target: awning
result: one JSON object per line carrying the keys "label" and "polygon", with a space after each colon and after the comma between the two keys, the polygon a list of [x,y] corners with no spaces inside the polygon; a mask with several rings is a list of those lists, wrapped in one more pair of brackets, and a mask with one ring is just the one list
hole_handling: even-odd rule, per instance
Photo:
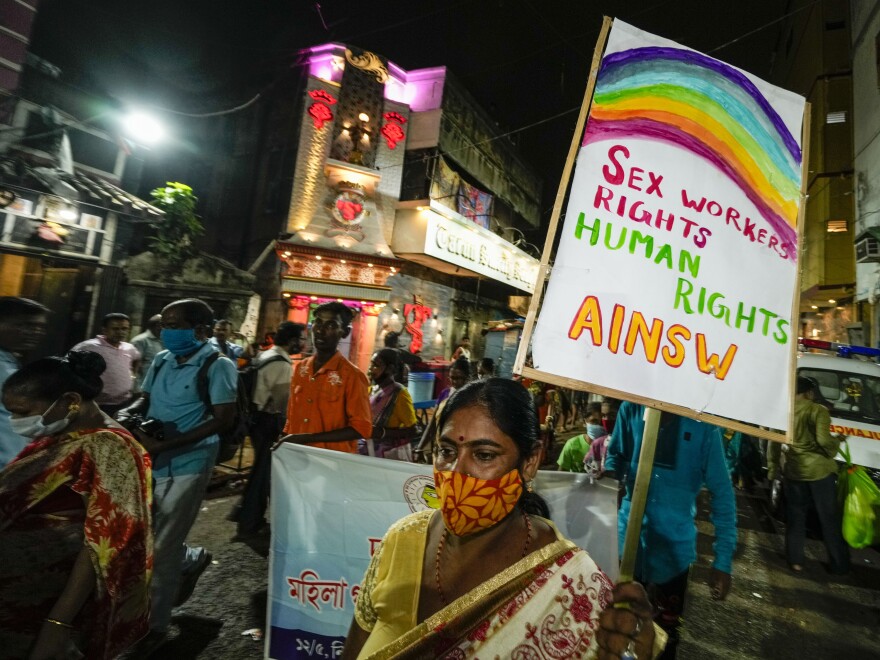
{"label": "awning", "polygon": [[533,294],[539,265],[537,260],[507,241],[432,200],[430,208],[399,209],[396,217],[392,248],[396,256],[427,266],[439,271],[466,277],[486,277]]}
{"label": "awning", "polygon": [[[34,195],[49,195],[67,201],[103,208],[134,220],[152,222],[164,215],[163,211],[138,197],[126,192],[111,182],[78,169],[72,175],[57,168],[34,166],[21,157],[7,156],[0,164],[0,185],[13,191],[19,196]],[[68,190],[70,195],[58,193],[58,186]]]}

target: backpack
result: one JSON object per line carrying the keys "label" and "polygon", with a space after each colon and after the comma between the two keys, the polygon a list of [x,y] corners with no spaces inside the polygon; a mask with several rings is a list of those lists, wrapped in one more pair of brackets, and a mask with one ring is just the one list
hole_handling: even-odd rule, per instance
{"label": "backpack", "polygon": [[[218,434],[220,442],[215,464],[219,464],[232,459],[240,448],[248,432],[251,403],[250,397],[239,375],[237,385],[234,421],[230,428]],[[196,376],[196,385],[198,395],[206,407],[205,415],[206,417],[211,413],[212,407],[209,390],[208,372],[213,364],[222,356],[218,351],[207,357],[199,369]],[[154,382],[165,360],[157,362],[153,377]]]}
{"label": "backpack", "polygon": [[243,388],[248,400],[248,416],[257,411],[253,402],[258,376],[258,371],[267,365],[273,362],[286,361],[283,356],[277,354],[263,360],[258,360],[239,370],[239,384]]}

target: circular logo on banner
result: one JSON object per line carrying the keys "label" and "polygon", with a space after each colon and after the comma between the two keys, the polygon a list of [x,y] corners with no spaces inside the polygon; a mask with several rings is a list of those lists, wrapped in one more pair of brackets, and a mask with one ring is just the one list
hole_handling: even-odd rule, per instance
{"label": "circular logo on banner", "polygon": [[428,475],[417,475],[408,479],[403,486],[403,495],[412,512],[430,509],[438,509],[440,504],[434,485],[433,477]]}

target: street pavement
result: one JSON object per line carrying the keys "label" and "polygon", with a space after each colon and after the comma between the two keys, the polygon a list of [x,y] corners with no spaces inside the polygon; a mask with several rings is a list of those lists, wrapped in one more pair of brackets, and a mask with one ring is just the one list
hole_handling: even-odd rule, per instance
{"label": "street pavement", "polygon": [[855,659],[880,657],[880,554],[874,549],[851,550],[852,572],[843,577],[829,575],[822,563],[828,560],[821,540],[807,539],[805,570],[798,575],[789,569],[784,556],[784,526],[770,515],[767,488],[762,486],[749,492],[737,491],[738,548],[734,561],[732,591],[724,602],[712,601],[707,584],[712,558],[712,527],[709,521],[709,497],[705,491],[698,505],[698,559],[691,571],[678,659],[682,660],[763,658],[778,660],[829,659],[846,658]]}
{"label": "street pavement", "polygon": [[[691,660],[710,658],[739,659],[867,658],[880,656],[880,555],[872,549],[853,551],[853,572],[845,578],[829,576],[820,563],[825,557],[821,541],[808,540],[806,568],[802,574],[790,573],[783,556],[783,527],[768,515],[765,488],[750,492],[737,491],[739,544],[734,564],[733,588],[726,602],[711,601],[707,584],[712,555],[708,497],[701,499],[698,516],[698,560],[692,570],[678,659]],[[189,542],[207,546],[214,555],[214,562],[203,575],[191,600],[175,614],[174,640],[155,656],[183,660],[192,658],[233,660],[262,657],[262,643],[244,632],[264,627],[266,590],[268,537],[249,544],[231,541],[236,529],[225,517],[237,500],[231,483],[205,501]]]}

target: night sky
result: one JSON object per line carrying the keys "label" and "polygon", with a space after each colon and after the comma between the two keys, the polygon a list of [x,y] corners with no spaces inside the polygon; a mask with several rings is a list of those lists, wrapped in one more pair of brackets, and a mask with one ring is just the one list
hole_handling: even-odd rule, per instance
{"label": "night sky", "polygon": [[[506,131],[520,128],[571,110],[567,114],[516,134],[521,152],[545,179],[545,219],[549,213],[575,123],[603,13],[732,63],[764,78],[771,78],[772,56],[782,30],[778,22],[749,36],[742,36],[783,16],[789,0],[740,0],[731,3],[712,0],[447,0],[372,1],[324,0],[319,3],[296,0],[124,0],[41,0],[31,50],[61,68],[65,83],[106,94],[125,103],[194,112],[209,112],[237,106],[271,83],[286,66],[295,63],[298,49],[330,41],[348,43],[381,53],[405,69],[446,65]],[[158,112],[162,119],[174,130],[175,116]],[[718,49],[741,36],[735,44]]]}

